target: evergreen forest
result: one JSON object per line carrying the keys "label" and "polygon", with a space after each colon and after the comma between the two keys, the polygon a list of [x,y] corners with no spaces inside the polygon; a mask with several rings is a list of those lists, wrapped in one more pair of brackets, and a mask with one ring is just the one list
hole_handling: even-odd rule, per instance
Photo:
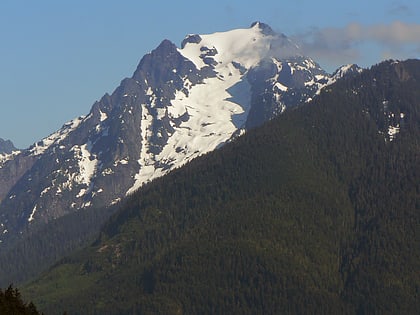
{"label": "evergreen forest", "polygon": [[32,302],[26,303],[23,300],[20,291],[16,288],[10,286],[4,291],[0,289],[0,314],[5,315],[42,315],[37,310],[35,306]]}
{"label": "evergreen forest", "polygon": [[[420,314],[420,61],[409,60],[404,62],[384,62],[356,76],[341,80],[326,89],[310,103],[299,106],[217,150],[194,160],[186,166],[148,184],[122,202],[111,218],[103,225],[99,234],[90,245],[61,260],[40,277],[22,288],[23,295],[33,301],[46,314],[140,314]],[[398,127],[398,134],[389,134],[390,126]]]}

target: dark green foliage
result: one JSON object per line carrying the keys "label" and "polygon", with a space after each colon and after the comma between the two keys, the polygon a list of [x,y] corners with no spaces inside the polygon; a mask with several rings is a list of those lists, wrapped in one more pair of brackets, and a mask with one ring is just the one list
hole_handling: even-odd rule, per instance
{"label": "dark green foliage", "polygon": [[[326,90],[312,103],[288,112],[217,151],[195,160],[187,166],[149,184],[126,200],[119,211],[107,222],[95,243],[71,257],[62,261],[41,278],[27,287],[24,291],[48,312],[59,312],[64,308],[72,314],[403,314],[418,314],[420,310],[419,288],[420,284],[420,61],[408,61],[396,65],[390,62],[376,66],[356,77],[340,81]],[[400,113],[404,113],[399,134],[392,140],[386,130]]]}
{"label": "dark green foliage", "polygon": [[40,315],[35,306],[32,302],[26,304],[22,299],[21,295],[18,289],[17,289],[10,286],[4,291],[0,289],[0,314],[5,315]]}
{"label": "dark green foliage", "polygon": [[9,283],[24,283],[39,274],[68,253],[91,243],[97,235],[100,227],[113,211],[113,208],[107,209],[92,209],[89,211],[82,211],[73,213],[50,222],[47,226],[33,230],[24,237],[11,241],[8,246],[2,245],[0,252],[0,286],[5,286]]}

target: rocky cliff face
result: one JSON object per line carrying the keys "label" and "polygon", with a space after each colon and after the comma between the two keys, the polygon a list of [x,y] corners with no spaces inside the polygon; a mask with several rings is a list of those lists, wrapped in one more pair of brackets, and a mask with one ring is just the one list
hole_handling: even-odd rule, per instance
{"label": "rocky cliff face", "polygon": [[0,139],[0,155],[6,154],[10,154],[14,151],[18,151],[17,150],[14,145],[10,140],[5,140],[1,138]]}

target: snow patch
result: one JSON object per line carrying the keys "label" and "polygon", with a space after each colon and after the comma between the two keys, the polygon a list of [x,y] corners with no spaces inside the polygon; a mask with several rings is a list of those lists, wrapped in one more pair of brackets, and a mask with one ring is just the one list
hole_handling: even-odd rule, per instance
{"label": "snow patch", "polygon": [[111,206],[116,204],[121,201],[121,198],[116,198],[112,200],[110,204]]}
{"label": "snow patch", "polygon": [[76,196],[76,198],[79,198],[85,195],[87,191],[87,189],[82,188]]}
{"label": "snow patch", "polygon": [[388,129],[389,140],[392,141],[394,140],[396,136],[400,131],[400,126],[398,125],[396,126],[389,126]]}
{"label": "snow patch", "polygon": [[248,69],[256,65],[263,57],[268,55],[271,48],[270,44],[275,37],[271,35],[264,35],[258,26],[245,29],[237,29],[225,32],[221,32],[205,35],[200,35],[201,39],[200,43],[187,43],[183,49],[177,49],[184,57],[192,61],[199,70],[207,65],[203,59],[203,50],[208,49],[215,49],[218,53],[211,57],[219,64],[228,64],[234,61],[239,63]]}
{"label": "snow patch", "polygon": [[28,222],[32,222],[34,220],[34,216],[37,210],[37,205],[35,205],[32,211],[32,214],[31,212],[29,219],[28,217]]}
{"label": "snow patch", "polygon": [[13,152],[9,154],[4,153],[2,154],[0,154],[0,168],[2,168],[5,163],[10,160],[12,160],[21,153],[23,152],[19,150],[15,151],[11,151]]}
{"label": "snow patch", "polygon": [[276,88],[283,92],[286,92],[288,89],[289,88],[285,86],[279,82],[278,82],[274,84],[274,88]]}
{"label": "snow patch", "polygon": [[91,180],[93,177],[98,167],[99,163],[96,155],[91,153],[92,148],[92,144],[89,140],[88,143],[80,146],[73,146],[70,151],[74,151],[74,155],[77,159],[79,168],[79,173],[72,178],[76,183],[80,184],[84,184],[89,188],[85,189],[81,189],[77,196],[80,197],[88,193],[92,188],[92,184]]}
{"label": "snow patch", "polygon": [[58,144],[66,138],[68,134],[77,128],[80,124],[86,117],[82,116],[64,124],[62,128],[56,132],[52,134],[31,146],[30,150],[29,150],[31,154],[35,156],[43,154],[48,148],[54,144]]}
{"label": "snow patch", "polygon": [[41,190],[40,197],[42,197],[47,193],[48,193],[49,189],[50,191],[52,187],[50,186],[48,187],[46,187],[42,192]]}
{"label": "snow patch", "polygon": [[91,201],[86,201],[88,202],[83,203],[81,207],[82,208],[86,208],[91,206]]}
{"label": "snow patch", "polygon": [[[203,84],[191,86],[187,97],[184,92],[178,91],[167,110],[167,115],[173,120],[187,114],[189,118],[175,124],[172,120],[171,125],[174,131],[159,154],[155,155],[149,151],[149,140],[152,135],[153,116],[149,112],[148,105],[142,104],[141,137],[142,141],[142,150],[138,161],[140,168],[139,172],[134,176],[135,181],[133,186],[126,193],[130,194],[146,183],[165,174],[171,169],[179,167],[200,155],[212,151],[230,139],[234,133],[244,125],[250,109],[251,99],[251,88],[247,80],[242,80],[243,76],[233,63],[215,66],[219,77],[204,79]],[[162,112],[158,117],[163,117]]]}
{"label": "snow patch", "polygon": [[148,109],[146,104],[141,104],[142,113],[141,128],[141,148],[140,157],[138,161],[140,168],[140,172],[133,177],[135,181],[133,186],[127,191],[127,195],[130,194],[136,190],[144,183],[152,178],[154,174],[155,169],[153,165],[153,155],[149,151],[149,139],[152,135],[152,127],[153,117],[150,113]]}
{"label": "snow patch", "polygon": [[[102,171],[102,175],[105,176],[113,174],[114,172],[111,168],[107,168]],[[114,166],[116,166],[115,163]]]}
{"label": "snow patch", "polygon": [[100,122],[101,122],[105,121],[108,117],[107,114],[101,111],[100,112]]}
{"label": "snow patch", "polygon": [[[127,156],[126,158],[114,161],[113,167],[114,166],[123,165],[127,165],[129,160],[129,159]],[[111,174],[114,172],[110,169],[107,169],[106,171],[107,173]]]}

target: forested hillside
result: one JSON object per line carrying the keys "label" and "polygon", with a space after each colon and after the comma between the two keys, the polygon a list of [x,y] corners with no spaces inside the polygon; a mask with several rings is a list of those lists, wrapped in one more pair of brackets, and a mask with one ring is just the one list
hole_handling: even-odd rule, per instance
{"label": "forested hillside", "polygon": [[125,201],[118,212],[107,222],[96,241],[89,247],[63,260],[40,278],[25,288],[25,294],[32,299],[48,314],[67,312],[71,314],[400,314],[418,314],[420,310],[420,234],[420,61],[411,60],[402,63],[385,62],[355,77],[342,80],[324,90],[313,102],[289,111],[219,150],[193,161],[188,165],[148,184]]}
{"label": "forested hillside", "polygon": [[92,209],[89,211],[82,211],[73,213],[55,220],[47,226],[43,226],[33,230],[10,245],[1,244],[0,251],[0,286],[6,287],[10,284],[21,284],[31,280],[67,254],[89,244],[96,238],[101,226],[114,210],[115,207],[110,207],[106,209]]}

